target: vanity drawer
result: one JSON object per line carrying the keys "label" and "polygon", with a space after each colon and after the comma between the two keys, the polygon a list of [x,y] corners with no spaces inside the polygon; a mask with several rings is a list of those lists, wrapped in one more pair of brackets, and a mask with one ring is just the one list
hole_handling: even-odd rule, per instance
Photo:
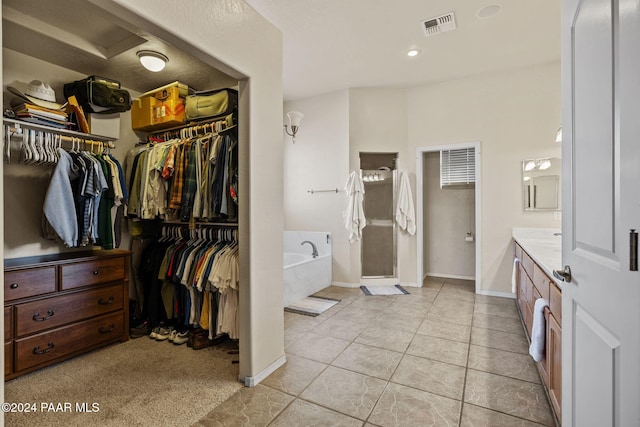
{"label": "vanity drawer", "polygon": [[534,262],[533,261],[526,252],[523,251],[521,261],[524,269],[529,277],[533,277]]}
{"label": "vanity drawer", "polygon": [[549,304],[549,290],[550,280],[546,274],[535,263],[533,273],[533,282],[535,286],[539,292],[542,298],[544,298]]}
{"label": "vanity drawer", "polygon": [[562,294],[555,284],[550,284],[550,309],[553,315],[556,319],[559,324],[562,324]]}
{"label": "vanity drawer", "polygon": [[125,260],[121,257],[116,258],[109,258],[62,265],[62,279],[61,288],[63,290],[116,281],[125,279],[124,270]]}
{"label": "vanity drawer", "polygon": [[11,341],[13,337],[12,334],[13,329],[12,314],[12,307],[5,307],[4,310],[4,341],[6,342]]}
{"label": "vanity drawer", "polygon": [[123,308],[123,286],[119,284],[46,299],[23,304],[16,305],[16,336],[20,337],[80,320],[118,310]]}
{"label": "vanity drawer", "polygon": [[57,291],[56,290],[56,270],[54,266],[43,267],[26,270],[5,271],[4,276],[4,301],[10,301]]}
{"label": "vanity drawer", "polygon": [[16,351],[16,371],[27,369],[68,355],[85,349],[95,345],[120,338],[123,333],[124,324],[123,311],[103,316],[34,336],[15,341]]}

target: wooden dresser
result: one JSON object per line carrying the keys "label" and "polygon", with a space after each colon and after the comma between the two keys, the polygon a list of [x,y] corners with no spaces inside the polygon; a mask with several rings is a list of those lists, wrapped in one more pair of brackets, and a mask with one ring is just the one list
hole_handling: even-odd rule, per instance
{"label": "wooden dresser", "polygon": [[128,308],[130,252],[122,250],[99,251],[95,250],[5,260],[4,280],[5,364],[5,381],[111,343],[128,340],[129,322]]}
{"label": "wooden dresser", "polygon": [[533,321],[533,310],[535,302],[538,298],[544,298],[550,305],[543,310],[546,322],[546,338],[545,353],[541,362],[537,364],[552,405],[557,417],[561,420],[562,343],[561,339],[562,309],[562,296],[560,288],[555,283],[516,241],[515,246],[515,257],[519,259],[516,281],[517,285],[517,304],[529,338],[531,337]]}

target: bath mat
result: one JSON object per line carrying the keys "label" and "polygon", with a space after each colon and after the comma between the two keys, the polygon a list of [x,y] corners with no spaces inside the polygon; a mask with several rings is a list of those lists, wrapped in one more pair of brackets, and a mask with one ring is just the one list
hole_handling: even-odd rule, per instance
{"label": "bath mat", "polygon": [[336,299],[310,296],[302,299],[284,308],[285,311],[314,317],[319,315],[340,302],[342,300]]}
{"label": "bath mat", "polygon": [[360,287],[364,294],[368,296],[389,295],[400,295],[409,294],[409,292],[399,285],[392,286],[360,286]]}

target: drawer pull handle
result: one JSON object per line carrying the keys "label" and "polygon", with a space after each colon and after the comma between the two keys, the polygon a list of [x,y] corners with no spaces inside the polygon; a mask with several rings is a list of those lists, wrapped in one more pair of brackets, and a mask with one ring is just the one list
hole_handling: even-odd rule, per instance
{"label": "drawer pull handle", "polygon": [[53,342],[49,342],[47,345],[47,348],[40,350],[40,346],[38,346],[34,347],[33,352],[33,353],[37,355],[41,355],[46,353],[50,351],[54,348],[54,344]]}
{"label": "drawer pull handle", "polygon": [[98,275],[99,274],[99,270],[97,269],[93,271],[93,275]]}
{"label": "drawer pull handle", "polygon": [[98,302],[98,304],[102,305],[106,305],[110,304],[114,302],[114,298],[115,297],[111,296],[106,300],[103,299],[105,298],[100,298]]}
{"label": "drawer pull handle", "polygon": [[101,326],[99,329],[99,333],[103,334],[107,334],[113,331],[115,327],[113,323],[109,324],[108,328],[104,326]]}
{"label": "drawer pull handle", "polygon": [[47,312],[47,317],[39,317],[39,313],[38,312],[34,313],[33,318],[31,318],[35,321],[44,321],[49,319],[54,315],[54,311],[50,309]]}
{"label": "drawer pull handle", "polygon": [[12,283],[10,286],[11,289],[17,289],[19,286],[19,284],[17,283]]}

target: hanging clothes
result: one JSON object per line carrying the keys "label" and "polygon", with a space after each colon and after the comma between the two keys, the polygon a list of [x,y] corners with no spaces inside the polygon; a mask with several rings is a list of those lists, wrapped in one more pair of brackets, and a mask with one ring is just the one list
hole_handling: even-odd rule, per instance
{"label": "hanging clothes", "polygon": [[364,184],[360,176],[357,172],[353,171],[350,175],[345,186],[345,191],[348,198],[348,204],[344,215],[345,217],[345,227],[348,232],[348,238],[350,243],[353,243],[361,239],[362,234],[362,230],[366,225],[366,220],[363,207],[364,189]]}
{"label": "hanging clothes", "polygon": [[58,161],[47,191],[43,208],[43,234],[45,238],[54,240],[59,239],[68,247],[76,247],[92,245],[101,246],[105,249],[113,249],[115,235],[119,245],[120,237],[119,230],[115,232],[112,217],[112,209],[116,203],[122,204],[126,201],[124,197],[125,191],[119,178],[122,172],[118,163],[105,154],[73,151],[69,153],[58,148]]}

